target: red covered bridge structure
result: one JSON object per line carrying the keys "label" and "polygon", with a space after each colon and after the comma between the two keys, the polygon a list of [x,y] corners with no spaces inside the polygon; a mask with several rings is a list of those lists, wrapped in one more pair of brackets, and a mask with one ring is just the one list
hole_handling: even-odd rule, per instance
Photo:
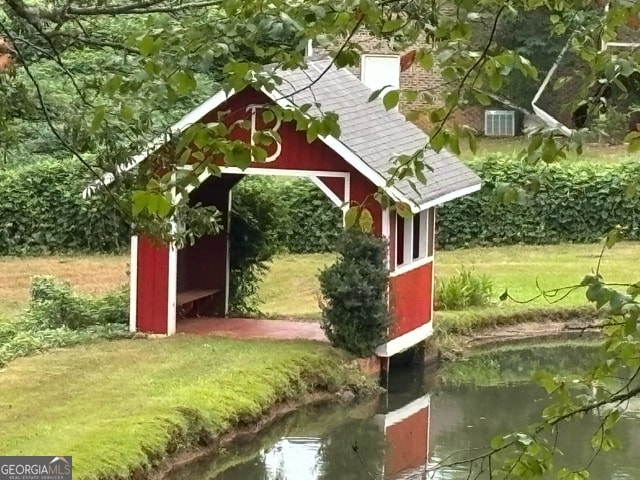
{"label": "red covered bridge structure", "polygon": [[[413,184],[405,179],[388,185],[388,170],[394,166],[393,159],[402,154],[411,154],[424,147],[428,140],[424,132],[408,121],[396,110],[386,110],[380,100],[368,101],[372,92],[347,70],[330,67],[327,60],[309,60],[305,69],[277,72],[284,81],[273,91],[249,87],[239,92],[219,92],[183,117],[170,131],[174,138],[194,123],[217,121],[219,112],[233,112],[223,118],[230,123],[242,118],[252,122],[252,130],[234,129],[230,136],[250,143],[261,105],[275,102],[282,107],[294,109],[306,104],[315,105],[306,113],[317,116],[321,111],[338,113],[341,132],[339,137],[322,136],[308,144],[305,132],[296,130],[295,124],[285,122],[277,126],[281,140],[266,161],[252,163],[247,169],[222,166],[220,176],[203,177],[201,185],[190,193],[190,202],[216,206],[223,214],[223,225],[228,225],[233,187],[247,175],[271,175],[307,177],[317,185],[335,205],[345,211],[355,203],[362,204],[372,213],[374,234],[389,240],[387,264],[390,272],[389,302],[392,318],[387,341],[376,349],[377,356],[389,357],[419,343],[431,334],[433,315],[435,210],[438,205],[478,190],[481,180],[450,152],[424,150],[425,162],[433,169],[427,173],[427,184]],[[159,246],[147,238],[134,236],[131,242],[131,278],[130,329],[134,331],[173,335],[182,313],[224,317],[229,311],[229,242],[228,229],[217,234],[201,237],[194,245],[178,250],[175,245]],[[372,197],[381,188],[392,200],[392,205],[385,209]],[[410,206],[411,218],[398,214],[395,204],[399,202]],[[147,159],[149,152],[136,157],[123,169],[131,169]],[[164,141],[156,141],[150,150],[160,148]]]}

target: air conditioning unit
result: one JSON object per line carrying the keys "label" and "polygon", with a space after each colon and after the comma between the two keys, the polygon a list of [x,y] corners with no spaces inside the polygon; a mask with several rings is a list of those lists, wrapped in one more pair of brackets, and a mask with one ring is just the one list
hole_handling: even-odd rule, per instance
{"label": "air conditioning unit", "polygon": [[485,136],[515,136],[516,132],[515,123],[515,111],[509,110],[485,110]]}

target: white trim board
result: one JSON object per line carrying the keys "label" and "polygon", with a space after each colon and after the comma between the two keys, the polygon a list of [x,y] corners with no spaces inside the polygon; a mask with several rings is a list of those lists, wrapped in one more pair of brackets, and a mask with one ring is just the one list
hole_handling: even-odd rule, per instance
{"label": "white trim board", "polygon": [[130,296],[129,319],[129,328],[130,332],[137,332],[137,291],[138,269],[138,235],[132,235],[130,243]]}
{"label": "white trim board", "polygon": [[379,424],[385,431],[390,427],[403,421],[415,414],[429,407],[430,407],[430,394],[420,397],[397,409],[384,414],[377,414],[375,417],[376,424]]}
{"label": "white trim board", "polygon": [[418,344],[433,334],[433,325],[431,321],[421,326],[389,341],[377,347],[374,352],[376,356],[387,358],[402,352]]}
{"label": "white trim board", "polygon": [[445,203],[453,200],[470,194],[480,190],[483,184],[479,183],[474,185],[457,190],[441,196],[429,201],[419,205],[419,211],[427,210],[427,209],[441,205]]}
{"label": "white trim board", "polygon": [[224,311],[225,317],[229,312],[229,304],[230,282],[230,247],[231,225],[231,214],[233,202],[233,189],[230,189],[228,193],[227,217],[226,234],[226,243],[225,276],[225,298]]}
{"label": "white trim board", "polygon": [[[349,178],[350,172],[316,170],[294,169],[269,168],[251,167],[244,169],[236,167],[221,166],[220,169],[221,173],[226,174],[251,175],[270,176],[304,177]],[[186,166],[182,168],[188,169],[190,167]]]}
{"label": "white trim board", "polygon": [[173,242],[169,246],[168,279],[167,326],[167,330],[166,334],[169,336],[176,333],[176,319],[177,297],[177,257],[178,250]]}
{"label": "white trim board", "polygon": [[434,262],[434,256],[425,256],[427,257],[422,257],[415,260],[410,263],[401,265],[396,267],[397,268],[390,273],[390,277],[395,277],[406,273]]}
{"label": "white trim board", "polygon": [[319,189],[324,193],[327,198],[337,207],[342,208],[344,203],[319,177],[310,177],[311,182]]}

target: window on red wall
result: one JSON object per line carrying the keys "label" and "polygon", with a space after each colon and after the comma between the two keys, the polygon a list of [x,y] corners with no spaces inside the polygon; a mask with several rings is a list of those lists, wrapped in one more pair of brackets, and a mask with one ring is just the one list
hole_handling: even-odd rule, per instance
{"label": "window on red wall", "polygon": [[420,236],[421,230],[420,225],[421,217],[420,213],[413,216],[412,221],[413,221],[412,230],[412,259],[415,260],[421,258],[421,253],[420,248],[421,240]]}
{"label": "window on red wall", "polygon": [[396,266],[403,266],[422,259],[433,256],[433,241],[431,236],[434,220],[433,209],[418,213],[409,218],[405,218],[396,214],[396,235],[395,239],[396,257]]}
{"label": "window on red wall", "polygon": [[404,217],[396,214],[396,240],[395,244],[396,248],[396,266],[404,264],[404,239],[405,225],[405,221]]}

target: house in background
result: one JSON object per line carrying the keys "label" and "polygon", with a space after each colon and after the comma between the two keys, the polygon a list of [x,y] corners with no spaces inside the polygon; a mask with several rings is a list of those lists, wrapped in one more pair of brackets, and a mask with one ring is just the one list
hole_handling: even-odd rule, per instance
{"label": "house in background", "polygon": [[[568,110],[563,106],[572,99],[579,99],[583,91],[581,71],[587,66],[579,60],[563,49],[546,76],[540,79],[540,84],[537,92],[526,100],[527,108],[516,105],[515,99],[501,98],[488,107],[476,105],[456,110],[452,117],[451,122],[469,126],[480,134],[514,135],[518,132],[516,117],[526,115],[537,115],[539,121],[568,135],[576,128],[582,128],[585,123],[582,112]],[[374,90],[389,85],[399,88],[427,93],[431,98],[422,98],[410,104],[401,104],[400,110],[405,112],[418,108],[441,106],[447,88],[436,64],[431,71],[426,71],[419,65],[404,61],[407,54],[416,46],[400,51],[393,50],[386,41],[373,37],[365,31],[359,31],[352,40],[362,48],[360,67],[352,70],[365,84]],[[622,50],[640,47],[640,19],[630,18],[626,26],[621,28],[615,41],[601,42],[601,49],[617,49]],[[510,111],[519,111],[506,119],[499,116],[487,115],[495,110]],[[555,81],[564,77],[570,79],[558,87],[554,85]],[[429,126],[428,122],[416,122],[423,128]],[[505,126],[505,121],[514,123]],[[495,121],[500,123],[496,129]]]}

